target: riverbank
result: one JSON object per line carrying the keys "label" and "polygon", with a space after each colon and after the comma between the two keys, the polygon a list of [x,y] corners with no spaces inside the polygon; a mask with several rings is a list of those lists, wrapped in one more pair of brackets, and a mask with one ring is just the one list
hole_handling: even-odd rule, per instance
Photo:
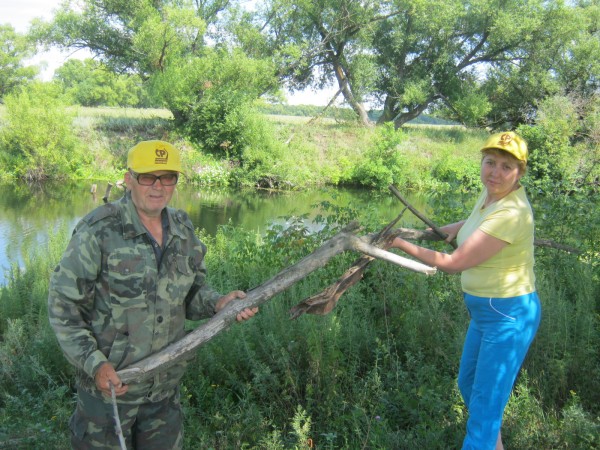
{"label": "riverbank", "polygon": [[[28,179],[120,179],[125,166],[127,151],[140,140],[159,139],[170,141],[182,149],[187,181],[200,185],[219,187],[243,187],[294,190],[326,186],[363,187],[369,189],[385,189],[391,183],[411,190],[448,189],[448,184],[472,184],[477,172],[478,147],[486,135],[484,131],[445,126],[410,125],[397,132],[390,127],[360,127],[355,122],[321,118],[316,120],[306,117],[255,114],[252,125],[251,141],[242,149],[230,149],[228,141],[221,142],[218,151],[209,152],[199,143],[193,143],[176,127],[170,111],[157,109],[60,107],[53,105],[57,112],[42,120],[37,107],[31,107],[23,117],[13,117],[2,130],[11,163],[0,168],[0,177],[6,179],[17,177]],[[47,129],[51,120],[56,120],[54,127],[61,131],[57,138]],[[6,119],[7,113],[5,109],[1,115]],[[61,113],[60,120],[52,119]]]}
{"label": "riverbank", "polygon": [[314,120],[310,117],[262,115],[257,120],[265,145],[246,149],[241,157],[230,158],[223,143],[223,154],[212,154],[190,142],[176,131],[170,111],[157,109],[109,108],[77,108],[74,122],[76,135],[90,154],[90,169],[85,171],[87,177],[118,178],[124,168],[127,150],[141,139],[161,139],[170,141],[183,149],[187,181],[200,185],[221,187],[236,186],[291,190],[330,186],[364,187],[370,189],[386,189],[390,182],[410,190],[447,189],[458,180],[468,186],[472,185],[477,176],[479,154],[478,147],[487,134],[483,131],[451,126],[409,125],[398,132],[388,127],[364,128],[355,123],[325,118]]}

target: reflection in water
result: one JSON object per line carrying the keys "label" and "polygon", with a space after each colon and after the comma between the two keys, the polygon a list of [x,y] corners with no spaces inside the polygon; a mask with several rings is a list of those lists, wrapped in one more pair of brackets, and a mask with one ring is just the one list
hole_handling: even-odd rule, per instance
{"label": "reflection in water", "polygon": [[[187,211],[196,227],[204,229],[208,234],[215,235],[219,226],[228,224],[261,234],[272,224],[285,224],[285,217],[306,215],[309,221],[322,212],[318,207],[319,202],[327,201],[341,207],[351,205],[362,210],[369,207],[385,222],[395,217],[402,209],[400,203],[389,193],[376,194],[358,190],[334,189],[322,189],[299,192],[239,191],[210,189],[179,185],[170,205]],[[0,186],[0,284],[5,283],[5,273],[12,264],[22,265],[23,257],[31,248],[42,247],[46,244],[49,233],[57,232],[61,227],[72,230],[78,220],[90,211],[103,203],[107,182],[97,182],[97,194],[90,193],[92,182],[82,184],[46,184],[39,186]],[[110,200],[118,199],[123,193],[123,189],[116,185],[111,191]],[[405,225],[416,225],[409,213],[405,214]],[[412,200],[418,208],[422,208],[422,202]]]}

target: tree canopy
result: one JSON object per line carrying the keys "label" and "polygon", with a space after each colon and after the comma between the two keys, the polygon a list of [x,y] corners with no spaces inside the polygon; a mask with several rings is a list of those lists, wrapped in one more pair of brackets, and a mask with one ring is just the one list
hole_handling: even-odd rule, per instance
{"label": "tree canopy", "polygon": [[26,37],[16,32],[12,26],[8,25],[0,25],[0,100],[8,94],[30,81],[37,75],[38,69],[34,66],[29,66],[25,65],[25,61],[35,54],[35,47],[30,43]]}
{"label": "tree canopy", "polygon": [[[597,93],[600,68],[600,6],[598,0],[567,2],[560,0],[508,0],[499,3],[491,0],[316,0],[265,0],[252,3],[252,9],[244,8],[240,0],[82,0],[76,9],[71,1],[65,2],[51,23],[37,23],[34,31],[39,40],[64,47],[89,49],[96,58],[117,72],[137,74],[151,86],[161,86],[154,94],[173,111],[176,118],[188,119],[193,105],[206,99],[206,86],[217,86],[205,75],[210,72],[217,73],[219,64],[230,67],[232,61],[238,61],[243,80],[244,99],[276,95],[279,90],[318,89],[331,83],[363,124],[370,124],[366,103],[383,110],[378,123],[393,122],[396,128],[425,112],[470,125],[511,128],[534,119],[538,103],[549,96],[574,93],[587,96]],[[245,65],[261,69],[250,73],[245,70]],[[230,86],[221,81],[219,85],[231,93]],[[177,86],[177,92],[164,87]]]}

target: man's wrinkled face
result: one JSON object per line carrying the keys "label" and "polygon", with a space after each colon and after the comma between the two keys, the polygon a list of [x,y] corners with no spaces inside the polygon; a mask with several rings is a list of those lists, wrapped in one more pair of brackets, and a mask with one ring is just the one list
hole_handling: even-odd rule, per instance
{"label": "man's wrinkled face", "polygon": [[131,191],[132,199],[139,213],[149,217],[153,217],[160,216],[162,210],[169,204],[175,189],[178,176],[178,172],[168,171],[157,171],[143,174],[139,174],[129,171],[125,175],[125,181],[127,188]]}

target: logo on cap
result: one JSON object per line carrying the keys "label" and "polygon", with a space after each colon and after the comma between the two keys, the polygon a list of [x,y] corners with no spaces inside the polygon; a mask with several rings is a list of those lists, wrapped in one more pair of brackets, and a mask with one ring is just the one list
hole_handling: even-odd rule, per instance
{"label": "logo on cap", "polygon": [[155,152],[156,157],[155,160],[155,164],[167,164],[168,162],[168,151],[165,149],[156,149]]}
{"label": "logo on cap", "polygon": [[498,142],[500,146],[506,147],[511,143],[513,139],[511,135],[507,133],[505,133],[500,136],[499,142]]}

